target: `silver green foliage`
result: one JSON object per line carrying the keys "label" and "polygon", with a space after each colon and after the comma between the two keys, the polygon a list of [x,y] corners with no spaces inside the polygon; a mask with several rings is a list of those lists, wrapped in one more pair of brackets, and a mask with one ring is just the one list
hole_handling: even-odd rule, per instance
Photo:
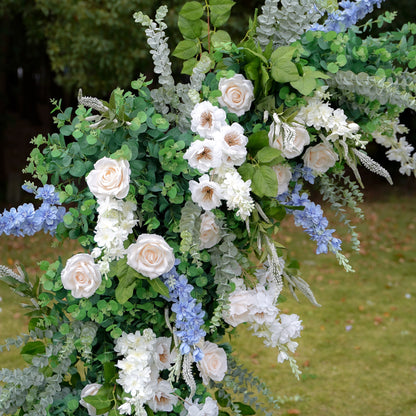
{"label": "silver green foliage", "polygon": [[[62,395],[61,383],[71,366],[70,356],[76,349],[85,360],[91,356],[91,346],[96,334],[97,326],[93,322],[85,323],[76,321],[71,324],[69,333],[61,340],[52,339],[54,331],[50,329],[44,331],[37,329],[24,336],[11,340],[6,340],[6,347],[13,345],[17,347],[24,345],[30,340],[41,340],[50,339],[51,343],[45,343],[45,353],[32,356],[31,365],[23,369],[16,369],[12,370],[4,368],[0,370],[0,382],[6,383],[0,389],[0,415],[13,414],[21,407],[26,416],[43,416],[47,414],[46,410],[54,403],[56,398]],[[51,375],[45,375],[44,368],[48,366],[51,357],[59,357]]]}
{"label": "silver green foliage", "polygon": [[383,177],[388,181],[390,185],[394,185],[390,175],[388,171],[370,157],[365,153],[364,152],[357,149],[353,149],[354,154],[355,154],[362,164],[365,167],[372,172],[377,174]]}
{"label": "silver green foliage", "polygon": [[[264,382],[261,382],[259,378],[236,361],[233,356],[229,356],[227,361],[228,369],[225,377],[221,384],[216,385],[219,389],[219,393],[224,392],[223,395],[227,394],[221,388],[223,386],[228,389],[232,390],[235,395],[242,397],[242,401],[246,404],[254,408],[259,414],[263,414],[266,416],[271,416],[277,413],[271,409],[278,410],[282,404],[295,403],[300,401],[301,397],[298,395],[290,397],[286,396],[274,396]],[[268,402],[264,403],[259,400],[259,394]],[[258,394],[256,394],[252,391],[256,389]]]}
{"label": "silver green foliage", "polygon": [[197,226],[200,222],[201,208],[196,204],[190,201],[187,201],[181,210],[181,216],[179,225],[179,229],[181,238],[180,249],[182,253],[189,253],[193,260],[197,265],[201,265],[200,259],[199,242],[199,231]]}
{"label": "silver green foliage", "polygon": [[298,301],[299,301],[295,291],[296,289],[300,291],[313,305],[319,307],[321,306],[317,301],[308,283],[299,276],[291,274],[284,270],[283,275],[288,285],[290,291],[293,297]]}
{"label": "silver green foliage", "polygon": [[319,189],[324,201],[331,203],[331,208],[335,213],[340,221],[346,225],[351,238],[352,249],[359,252],[360,242],[358,234],[355,230],[355,226],[351,224],[351,220],[347,215],[347,208],[351,211],[352,215],[355,219],[364,220],[364,213],[358,204],[363,202],[363,195],[358,185],[342,172],[334,174],[333,177],[323,176],[319,177]]}
{"label": "silver green foliage", "polygon": [[258,16],[257,37],[258,44],[264,49],[272,40],[274,49],[280,46],[287,45],[299,39],[302,34],[311,27],[311,25],[318,21],[321,16],[321,14],[316,6],[316,1],[312,0],[266,0],[264,6],[262,6],[262,14]]}
{"label": "silver green foliage", "polygon": [[328,84],[332,87],[351,92],[365,97],[372,101],[377,100],[381,105],[390,104],[395,105],[403,109],[408,108],[416,110],[416,97],[407,90],[413,91],[414,87],[414,83],[407,83],[406,78],[401,78],[400,80],[378,76],[373,76],[363,72],[356,74],[351,71],[338,71],[332,78],[327,80]]}

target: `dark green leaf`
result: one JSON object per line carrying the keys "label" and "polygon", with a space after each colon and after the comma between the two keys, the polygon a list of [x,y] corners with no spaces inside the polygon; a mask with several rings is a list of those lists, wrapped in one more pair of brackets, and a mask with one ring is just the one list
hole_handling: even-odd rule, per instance
{"label": "dark green leaf", "polygon": [[180,9],[179,15],[186,19],[191,21],[200,19],[203,15],[204,14],[204,10],[202,4],[196,1],[191,1],[186,3],[185,3],[181,10]]}

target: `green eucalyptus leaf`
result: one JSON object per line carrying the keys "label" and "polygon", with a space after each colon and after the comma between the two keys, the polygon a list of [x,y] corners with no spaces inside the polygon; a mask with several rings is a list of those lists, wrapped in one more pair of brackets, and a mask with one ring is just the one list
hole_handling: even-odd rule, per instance
{"label": "green eucalyptus leaf", "polygon": [[79,160],[75,160],[74,165],[70,168],[69,172],[72,176],[77,177],[82,177],[84,176],[86,172],[86,168],[84,162],[83,162]]}

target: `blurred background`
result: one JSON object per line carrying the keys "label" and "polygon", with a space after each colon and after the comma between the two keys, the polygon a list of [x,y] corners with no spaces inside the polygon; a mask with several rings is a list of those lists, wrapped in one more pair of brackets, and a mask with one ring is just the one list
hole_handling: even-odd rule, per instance
{"label": "blurred background", "polygon": [[[140,10],[152,16],[161,4],[166,4],[170,9],[167,19],[170,41],[173,48],[180,36],[175,32],[177,13],[185,0],[0,0],[0,207],[7,207],[19,204],[24,196],[20,187],[24,179],[21,170],[25,167],[26,159],[31,149],[30,139],[40,133],[44,134],[55,131],[52,121],[50,98],[62,99],[63,107],[76,106],[76,96],[80,87],[84,94],[106,99],[116,86],[128,89],[131,82],[142,72],[151,78],[152,68],[143,29],[131,19],[134,12]],[[254,0],[237,1],[227,28],[237,41],[245,35],[240,31],[246,27],[253,10],[261,7],[264,1]],[[411,0],[386,0],[382,10],[398,11],[399,15],[392,28],[399,27],[407,21],[416,21],[416,9]],[[405,112],[403,121],[414,133],[416,124],[413,112]],[[371,155],[387,168],[390,163],[385,158],[381,148],[380,155]],[[407,186],[409,178],[399,177],[394,182]],[[393,174],[398,171],[398,166],[389,169]],[[179,72],[179,64],[175,70]]]}

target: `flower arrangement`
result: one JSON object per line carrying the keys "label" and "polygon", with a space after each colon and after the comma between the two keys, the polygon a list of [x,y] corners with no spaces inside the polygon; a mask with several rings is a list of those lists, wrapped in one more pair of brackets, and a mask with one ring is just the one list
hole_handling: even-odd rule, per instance
{"label": "flower arrangement", "polygon": [[[30,235],[43,229],[60,240],[78,239],[81,251],[64,262],[39,262],[43,275],[34,282],[20,266],[16,272],[1,265],[0,278],[29,300],[29,334],[6,342],[19,348],[28,365],[25,369],[0,371],[0,414],[33,415],[154,415],[209,416],[239,414],[271,413],[247,391],[241,403],[232,394],[246,391],[243,383],[251,378],[231,354],[226,335],[243,322],[267,347],[276,348],[278,363],[288,361],[296,377],[301,373],[293,356],[303,325],[298,315],[279,311],[283,290],[304,294],[313,304],[318,305],[309,285],[301,278],[298,264],[279,241],[279,226],[290,214],[316,243],[316,254],[332,252],[347,271],[353,271],[320,206],[309,199],[308,186],[315,185],[349,228],[354,249],[360,244],[346,212],[362,217],[357,203],[361,201],[359,164],[391,181],[389,173],[366,153],[366,146],[373,140],[387,148],[388,159],[399,161],[401,174],[416,174],[416,154],[403,135],[407,130],[397,118],[405,108],[415,109],[415,84],[416,48],[413,44],[416,25],[408,24],[399,31],[370,36],[366,32],[374,23],[381,27],[395,16],[388,13],[359,27],[354,25],[382,0],[342,1],[338,6],[310,0],[268,0],[250,23],[245,38],[236,44],[222,27],[228,19],[234,2],[230,0],[187,1],[179,13],[178,27],[183,36],[171,55],[184,60],[182,73],[189,76],[188,84],[174,82],[164,22],[167,7],[159,7],[154,20],[138,11],[133,18],[145,28],[159,85],[150,90],[144,75],[131,83],[133,91],[114,90],[108,102],[79,94],[79,107],[64,110],[53,100],[57,133],[37,136],[25,170],[43,185],[26,182],[23,188],[44,202],[37,208],[28,203],[0,214],[0,232],[9,235]],[[355,180],[345,174],[346,166],[352,170]]]}

